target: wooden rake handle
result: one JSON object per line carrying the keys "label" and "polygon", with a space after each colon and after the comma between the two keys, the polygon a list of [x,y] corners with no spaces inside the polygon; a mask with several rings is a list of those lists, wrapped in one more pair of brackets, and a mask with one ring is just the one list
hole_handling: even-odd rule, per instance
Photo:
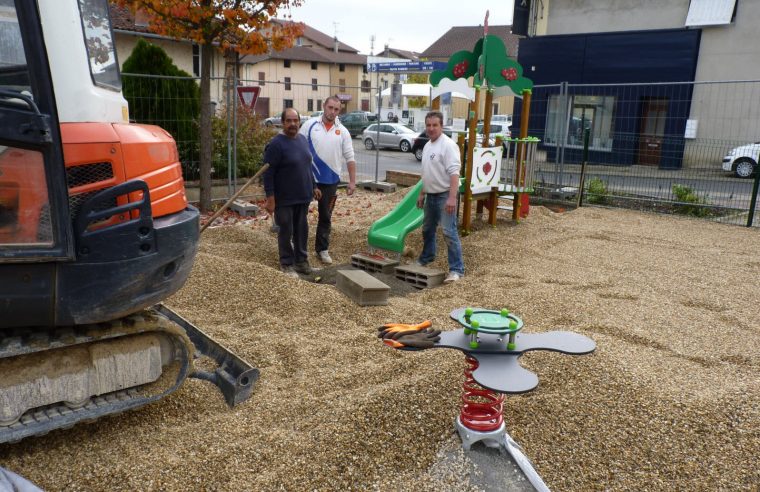
{"label": "wooden rake handle", "polygon": [[244,190],[251,184],[264,172],[268,169],[269,165],[268,163],[265,163],[254,176],[249,179],[222,207],[214,213],[208,221],[201,227],[200,232],[201,233],[213,223],[215,219],[219,217],[234,201],[237,197],[241,195]]}

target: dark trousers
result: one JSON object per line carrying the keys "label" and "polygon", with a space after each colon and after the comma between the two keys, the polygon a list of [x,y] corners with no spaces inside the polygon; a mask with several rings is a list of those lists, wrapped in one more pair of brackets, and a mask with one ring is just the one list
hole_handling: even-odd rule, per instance
{"label": "dark trousers", "polygon": [[292,265],[299,263],[306,262],[308,258],[307,253],[308,227],[307,219],[309,204],[301,204],[282,206],[276,205],[274,214],[276,223],[279,227],[278,238],[278,246],[280,262],[281,265]]}
{"label": "dark trousers", "polygon": [[315,251],[318,253],[329,249],[329,243],[331,228],[331,216],[335,205],[337,188],[337,183],[332,185],[326,184],[318,184],[317,186],[321,191],[322,195],[318,202],[318,223],[315,238]]}

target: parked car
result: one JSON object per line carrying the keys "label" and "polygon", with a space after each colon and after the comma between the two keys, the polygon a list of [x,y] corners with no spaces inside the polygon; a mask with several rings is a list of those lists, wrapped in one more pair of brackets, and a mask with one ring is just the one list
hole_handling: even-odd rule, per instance
{"label": "parked car", "polygon": [[365,111],[358,111],[343,114],[339,116],[339,120],[346,128],[349,132],[352,138],[354,138],[361,134],[368,125],[369,127],[370,121]]}
{"label": "parked car", "polygon": [[403,125],[396,123],[373,123],[364,130],[362,134],[362,139],[366,149],[373,150],[376,146],[380,148],[395,148],[399,149],[403,152],[409,152],[418,133]]}
{"label": "parked car", "polygon": [[511,127],[512,123],[512,115],[492,115],[491,120],[491,124],[498,123],[504,124],[508,127]]}
{"label": "parked car", "polygon": [[[429,140],[429,138],[424,130],[414,139],[411,150],[417,160],[420,161],[422,160],[422,154],[424,146]],[[449,137],[453,134],[451,128],[443,127],[443,133]]]}
{"label": "parked car", "polygon": [[[501,137],[503,139],[511,137],[511,133],[507,125],[496,123],[491,123],[489,131],[489,145],[494,145],[496,137]],[[477,145],[481,145],[483,141],[483,123],[478,123],[476,130],[476,139]],[[465,135],[465,149],[469,140],[469,131]],[[501,144],[506,152],[507,147],[505,143]]]}
{"label": "parked car", "polygon": [[722,165],[722,169],[728,172],[732,172],[738,177],[743,178],[747,178],[751,177],[757,168],[757,165],[760,160],[760,141],[753,143],[737,147],[733,149],[723,158]]}
{"label": "parked car", "polygon": [[[281,117],[279,113],[278,115],[267,118],[264,121],[264,125],[268,127],[274,127],[281,128],[282,126]],[[300,115],[300,123],[301,125],[309,119],[310,119],[310,116]]]}
{"label": "parked car", "polygon": [[324,111],[317,111],[312,113],[311,113],[310,117],[312,118],[321,117],[324,113]]}
{"label": "parked car", "polygon": [[264,121],[264,125],[268,127],[282,127],[282,124],[280,115],[278,113],[278,115],[266,118]]}
{"label": "parked car", "polygon": [[[497,137],[510,138],[511,134],[510,130],[508,125],[500,123],[494,123],[492,122],[489,129],[489,142],[492,146]],[[478,124],[476,131],[476,140],[479,146],[483,142],[483,124]],[[506,148],[506,144],[504,147]]]}

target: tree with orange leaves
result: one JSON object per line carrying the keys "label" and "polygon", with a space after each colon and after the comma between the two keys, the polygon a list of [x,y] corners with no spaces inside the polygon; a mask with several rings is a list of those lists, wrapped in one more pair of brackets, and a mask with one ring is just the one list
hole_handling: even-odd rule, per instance
{"label": "tree with orange leaves", "polygon": [[211,208],[211,168],[212,152],[210,90],[210,64],[214,48],[224,52],[231,50],[241,54],[261,54],[271,50],[278,51],[292,46],[295,39],[303,33],[303,25],[299,23],[278,23],[272,22],[278,9],[301,6],[303,0],[115,0],[116,4],[127,7],[134,13],[140,11],[148,15],[150,29],[155,33],[178,39],[194,41],[200,45],[201,53],[200,189],[200,209],[205,212]]}

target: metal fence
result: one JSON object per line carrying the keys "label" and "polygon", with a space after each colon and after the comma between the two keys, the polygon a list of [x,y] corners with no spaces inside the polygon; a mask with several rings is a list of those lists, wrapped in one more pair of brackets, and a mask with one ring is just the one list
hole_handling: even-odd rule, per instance
{"label": "metal fence", "polygon": [[[626,84],[558,84],[533,87],[528,134],[541,140],[538,148],[535,181],[537,193],[547,199],[567,199],[583,192],[584,203],[682,214],[743,225],[748,224],[753,195],[753,179],[736,177],[748,168],[723,170],[722,161],[733,149],[740,148],[736,161],[757,163],[760,146],[746,146],[760,140],[760,81],[734,81],[726,82]],[[231,80],[219,77],[210,80],[214,113],[212,135],[214,144],[212,177],[229,196],[234,191],[237,180],[253,175],[262,161],[264,146],[277,130],[277,118],[285,107],[293,107],[306,116],[322,110],[322,101],[329,95],[339,95],[348,111],[378,112],[378,90],[374,80],[355,85],[328,85],[310,81]],[[130,86],[130,115],[135,122],[159,124],[176,136],[186,180],[191,183],[199,179],[199,105],[188,85],[200,86],[197,78],[167,77],[123,74],[125,87]],[[365,150],[361,139],[354,139],[359,179],[385,179],[384,172],[377,173],[381,158],[395,162],[402,170],[419,169],[413,155]],[[240,110],[236,94],[236,85],[262,87],[255,113]],[[425,99],[409,101],[421,110],[406,112],[403,121],[420,131]],[[589,138],[583,190],[580,186],[584,136],[588,132]],[[520,127],[521,101],[516,99],[512,130],[516,137]],[[386,119],[391,97],[387,96],[380,101],[381,119]],[[380,81],[382,90],[388,82]]]}
{"label": "metal fence", "polygon": [[[232,80],[222,77],[212,77],[210,86],[213,111],[212,132],[213,147],[212,177],[218,186],[234,191],[237,180],[252,176],[261,164],[264,146],[279,129],[279,115],[285,107],[295,107],[304,118],[322,110],[323,100],[329,96],[338,94],[345,104],[347,111],[366,111],[370,113],[378,111],[377,87],[368,85],[329,85],[316,83],[316,79],[308,83],[264,80]],[[153,124],[163,127],[175,137],[183,167],[184,178],[192,185],[199,179],[200,131],[199,90],[194,93],[187,85],[199,87],[200,79],[196,77],[175,77],[132,74],[124,73],[123,78],[126,95],[130,104],[130,118],[132,122]],[[357,174],[364,179],[373,179],[376,174],[377,158],[375,153],[365,152],[361,140],[355,138]],[[237,102],[237,86],[260,86],[261,91],[254,111],[244,111]],[[385,118],[391,104],[389,96],[384,96],[381,103]]]}
{"label": "metal fence", "polygon": [[[753,180],[739,177],[757,163],[760,146],[751,146],[760,139],[760,81],[730,81],[722,82],[628,84],[559,84],[534,87],[530,108],[529,135],[540,138],[536,178],[538,193],[549,198],[571,198],[579,192],[585,133],[589,133],[588,152],[583,191],[585,203],[682,214],[713,220],[746,225],[753,220],[749,217],[753,195]],[[737,148],[735,163],[726,170],[722,167],[724,158]],[[512,131],[520,127],[516,120]]]}

